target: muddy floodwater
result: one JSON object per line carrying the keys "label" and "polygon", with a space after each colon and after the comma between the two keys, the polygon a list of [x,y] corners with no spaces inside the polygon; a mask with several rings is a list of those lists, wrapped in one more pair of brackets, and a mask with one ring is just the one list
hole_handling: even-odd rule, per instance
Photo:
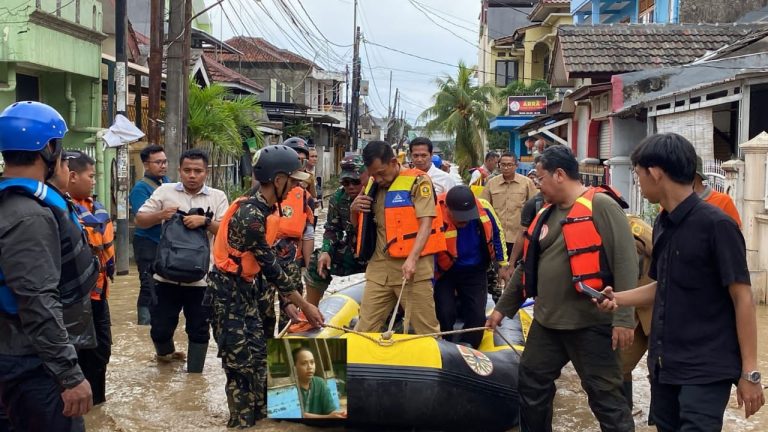
{"label": "muddy floodwater", "polygon": [[[185,363],[157,364],[154,360],[154,351],[149,334],[149,326],[136,326],[135,302],[138,289],[138,279],[133,268],[130,275],[117,278],[111,292],[110,305],[112,313],[114,347],[107,377],[107,402],[96,408],[85,417],[88,431],[118,431],[122,432],[159,431],[227,431],[224,425],[228,417],[224,387],[224,377],[214,344],[210,345],[204,373],[200,375],[190,375],[185,372]],[[557,383],[558,388],[555,404],[555,430],[564,432],[585,431],[600,431],[586,403],[586,395],[581,388],[575,371],[568,365]],[[747,421],[743,417],[743,411],[738,410],[734,393],[726,413],[724,431],[768,431],[768,408]],[[649,387],[645,378],[647,371],[643,363],[635,371],[634,391],[637,431],[656,431],[653,427],[644,426],[649,402]],[[761,370],[768,371],[768,307],[761,305],[758,309],[758,321],[760,340],[759,354]],[[268,420],[249,430],[270,431],[333,431],[338,429],[314,428],[294,423]],[[186,339],[181,321],[176,335],[177,348],[186,351]]]}
{"label": "muddy floodwater", "polygon": [[[136,270],[133,266],[129,275],[117,277],[111,291],[110,303],[113,338],[112,356],[107,375],[107,402],[91,411],[85,418],[88,431],[110,432],[179,431],[225,431],[228,414],[224,389],[225,379],[213,341],[209,347],[204,374],[190,375],[185,372],[186,363],[157,364],[154,359],[154,350],[149,334],[149,326],[136,326],[136,302],[139,286]],[[554,430],[559,432],[600,431],[597,423],[587,405],[586,395],[573,368],[568,364],[557,384],[558,389],[555,401]],[[738,409],[734,389],[725,417],[724,431],[768,431],[768,406],[749,420],[744,419],[743,410]],[[644,360],[634,372],[634,416],[638,431],[656,431],[646,425],[650,395]],[[759,306],[757,310],[758,320],[760,369],[765,374],[768,370],[768,306]],[[316,428],[296,423],[265,420],[249,430],[268,431],[312,431],[335,432],[341,428]],[[178,350],[186,351],[187,342],[182,316],[175,338]],[[361,279],[360,275],[335,279],[329,291]]]}

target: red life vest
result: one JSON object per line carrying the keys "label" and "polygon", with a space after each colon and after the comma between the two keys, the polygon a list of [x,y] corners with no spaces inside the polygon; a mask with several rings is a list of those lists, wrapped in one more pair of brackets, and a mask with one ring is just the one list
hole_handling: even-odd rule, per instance
{"label": "red life vest", "polygon": [[[458,233],[458,229],[450,216],[450,212],[445,202],[446,192],[438,197],[438,203],[444,221],[445,231],[445,235],[447,250],[436,255],[436,263],[435,270],[437,279],[450,269],[458,258],[458,248],[457,243]],[[493,242],[493,227],[492,222],[485,207],[488,202],[475,199],[481,221],[486,245],[488,249],[488,254],[489,260],[493,260],[495,256]]]}
{"label": "red life vest", "polygon": [[[247,197],[242,197],[235,200],[226,211],[220,222],[218,233],[215,238],[213,250],[214,264],[217,269],[222,272],[239,276],[248,282],[252,282],[260,272],[261,268],[252,252],[248,251],[240,251],[231,247],[228,238],[229,233],[228,229],[228,225],[232,217],[240,207],[242,203],[248,199]],[[273,215],[269,215],[266,219],[266,239],[268,244],[272,245],[275,241],[279,222],[279,218]]]}
{"label": "red life vest", "polygon": [[[592,211],[593,200],[596,193],[606,193],[625,207],[626,205],[619,193],[610,187],[605,185],[598,187],[591,187],[581,196],[577,199],[565,219],[561,221],[564,240],[568,253],[574,287],[578,292],[582,292],[579,281],[596,290],[601,291],[612,282],[612,275],[603,255],[602,240],[593,222]],[[538,213],[528,229],[524,239],[523,260],[528,264],[523,275],[524,295],[533,297],[537,294],[535,276],[532,272],[537,272],[537,258],[528,256],[532,239],[542,217],[548,217],[551,208],[551,204],[546,204]],[[533,259],[534,264],[530,266],[529,258]],[[540,224],[547,223],[545,218]]]}
{"label": "red life vest", "polygon": [[[414,245],[419,228],[419,224],[412,198],[412,189],[418,178],[427,174],[417,169],[407,169],[399,173],[385,194],[384,211],[384,217],[386,237],[387,242],[383,249],[393,258],[407,258]],[[433,219],[429,238],[422,251],[420,256],[432,255],[446,250],[446,241],[443,232],[444,227],[442,213],[436,203],[436,215]],[[361,246],[363,219],[364,213],[359,213],[358,220],[357,252],[359,256]],[[367,195],[374,182],[372,177],[364,190]],[[377,229],[376,225],[372,224],[369,229]]]}

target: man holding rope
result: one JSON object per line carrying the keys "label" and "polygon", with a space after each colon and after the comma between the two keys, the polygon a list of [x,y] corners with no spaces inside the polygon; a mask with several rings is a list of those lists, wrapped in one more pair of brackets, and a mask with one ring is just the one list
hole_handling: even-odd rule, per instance
{"label": "man holding rope", "polygon": [[[364,163],[371,177],[363,195],[359,195],[351,204],[352,220],[358,228],[358,255],[360,255],[363,235],[375,233],[375,243],[366,273],[366,285],[361,307],[359,321],[355,329],[364,332],[379,332],[387,316],[392,312],[399,298],[406,311],[406,329],[409,319],[417,334],[439,333],[439,325],[435,312],[431,279],[434,275],[434,254],[446,250],[442,218],[436,207],[436,199],[430,179],[424,172],[416,169],[401,170],[401,166],[388,142],[372,141],[363,150]],[[371,212],[375,214],[375,224],[368,225],[363,222],[364,214]],[[362,233],[364,224],[370,232]]]}

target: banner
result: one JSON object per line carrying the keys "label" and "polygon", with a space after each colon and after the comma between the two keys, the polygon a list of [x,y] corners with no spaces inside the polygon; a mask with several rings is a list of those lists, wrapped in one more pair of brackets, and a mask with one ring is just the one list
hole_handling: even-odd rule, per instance
{"label": "banner", "polygon": [[547,114],[547,96],[509,96],[508,101],[508,116],[532,116]]}

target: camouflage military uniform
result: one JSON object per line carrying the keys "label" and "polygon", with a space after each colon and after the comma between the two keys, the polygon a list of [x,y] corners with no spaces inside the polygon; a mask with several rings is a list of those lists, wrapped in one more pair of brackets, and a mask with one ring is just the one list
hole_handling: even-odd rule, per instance
{"label": "camouflage military uniform", "polygon": [[[322,247],[314,251],[304,279],[308,287],[322,293],[327,289],[332,280],[332,275],[343,276],[365,272],[365,262],[357,259],[355,255],[356,239],[357,232],[351,222],[350,207],[353,199],[348,196],[341,186],[329,199],[328,215],[326,221]],[[317,271],[317,264],[319,255],[324,252],[330,253],[331,259],[331,267],[325,278],[321,277]]]}
{"label": "camouflage military uniform", "polygon": [[255,283],[249,283],[235,275],[222,273],[215,269],[209,274],[209,287],[206,298],[212,303],[214,313],[212,325],[226,377],[226,391],[230,415],[227,426],[244,428],[254,425],[256,421],[266,416],[266,361],[267,353],[263,317],[259,307],[259,300],[276,290],[286,295],[297,289],[295,281],[286,274],[266,240],[266,216],[273,212],[258,192],[254,197],[242,203],[230,220],[228,233],[219,233],[227,236],[230,247],[252,253],[261,267],[261,272]]}

